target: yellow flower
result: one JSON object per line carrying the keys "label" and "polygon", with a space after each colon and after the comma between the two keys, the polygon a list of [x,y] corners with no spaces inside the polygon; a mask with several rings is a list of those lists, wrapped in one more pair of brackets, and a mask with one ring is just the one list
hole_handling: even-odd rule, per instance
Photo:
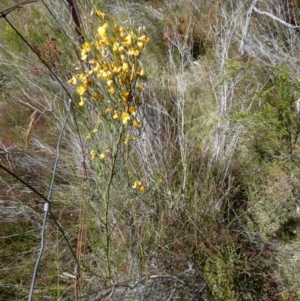
{"label": "yellow flower", "polygon": [[128,144],[130,137],[130,135],[127,135],[124,141],[124,144]]}
{"label": "yellow flower", "polygon": [[118,53],[119,49],[120,46],[118,42],[115,42],[113,45],[113,51],[114,53]]}
{"label": "yellow flower", "polygon": [[88,53],[82,50],[81,55],[81,60],[83,61],[87,59]]}
{"label": "yellow flower", "polygon": [[94,93],[92,96],[92,99],[96,101],[99,100],[100,101],[104,99],[104,96],[102,94],[98,93]]}
{"label": "yellow flower", "polygon": [[118,112],[115,112],[113,116],[113,119],[118,120],[119,118],[120,117]]}
{"label": "yellow flower", "polygon": [[85,98],[81,97],[80,98],[79,106],[83,106],[85,102]]}
{"label": "yellow flower", "polygon": [[136,115],[136,108],[137,107],[133,106],[129,108],[129,113],[133,115]]}
{"label": "yellow flower", "polygon": [[124,144],[128,144],[128,143],[130,140],[135,141],[136,139],[136,137],[134,136],[128,135],[125,137]]}
{"label": "yellow flower", "polygon": [[99,156],[100,160],[103,160],[105,158],[105,154],[101,153]]}
{"label": "yellow flower", "polygon": [[127,125],[128,121],[130,121],[130,116],[127,112],[123,112],[121,115],[122,123],[125,125]]}
{"label": "yellow flower", "polygon": [[107,55],[107,49],[103,47],[102,46],[101,53],[101,54],[103,57]]}
{"label": "yellow flower", "polygon": [[105,13],[103,13],[99,10],[97,10],[96,13],[97,16],[102,18],[103,20],[105,17]]}
{"label": "yellow flower", "polygon": [[122,99],[124,104],[127,104],[128,102],[129,92],[127,90],[123,90],[122,93]]}
{"label": "yellow flower", "polygon": [[125,72],[128,72],[129,70],[129,68],[128,63],[124,62],[122,66],[122,70]]}
{"label": "yellow flower", "polygon": [[82,49],[83,50],[87,52],[89,52],[91,49],[90,44],[86,42],[84,44],[83,42]]}
{"label": "yellow flower", "polygon": [[86,89],[82,84],[81,86],[77,87],[77,89],[76,90],[79,95],[83,95],[85,93]]}
{"label": "yellow flower", "polygon": [[99,63],[95,63],[95,65],[92,69],[93,71],[97,73],[98,71],[99,73],[100,67]]}
{"label": "yellow flower", "polygon": [[121,67],[114,66],[112,71],[114,75],[116,75],[121,71]]}
{"label": "yellow flower", "polygon": [[138,74],[142,77],[145,75],[144,68],[143,70],[142,68]]}
{"label": "yellow flower", "polygon": [[95,46],[97,50],[100,50],[101,48],[101,44],[97,39],[94,43]]}
{"label": "yellow flower", "polygon": [[162,178],[158,178],[157,181],[158,185],[159,184],[163,183],[163,179]]}
{"label": "yellow flower", "polygon": [[72,78],[72,79],[69,80],[68,83],[74,85],[77,83],[77,79],[74,75]]}
{"label": "yellow flower", "polygon": [[143,44],[148,45],[150,42],[150,38],[149,38],[144,35],[143,35],[139,37],[138,40],[140,42],[145,43]]}
{"label": "yellow flower", "polygon": [[144,193],[146,188],[144,187],[146,186],[141,185],[139,188],[140,192]]}
{"label": "yellow flower", "polygon": [[108,25],[106,22],[105,24],[104,24],[98,28],[98,33],[101,37],[105,37],[106,36],[106,32]]}
{"label": "yellow flower", "polygon": [[133,189],[137,189],[141,186],[141,182],[139,181],[135,181],[132,187]]}
{"label": "yellow flower", "polygon": [[138,43],[137,41],[137,47],[139,51],[143,51],[144,45],[143,43],[139,41]]}
{"label": "yellow flower", "polygon": [[103,62],[103,67],[106,69],[110,69],[111,67],[110,63],[108,61],[104,61],[106,62]]}
{"label": "yellow flower", "polygon": [[139,128],[140,127],[140,123],[136,120],[134,120],[132,124],[133,128]]}
{"label": "yellow flower", "polygon": [[90,78],[88,77],[87,77],[83,80],[82,85],[85,87],[83,88],[87,88],[92,82]]}
{"label": "yellow flower", "polygon": [[129,56],[133,56],[134,54],[134,50],[135,49],[131,48],[127,51],[127,53]]}
{"label": "yellow flower", "polygon": [[125,50],[123,46],[120,46],[118,50],[120,54],[121,52],[121,54],[124,53]]}
{"label": "yellow flower", "polygon": [[98,71],[97,76],[103,79],[107,79],[108,77],[108,73],[107,72],[103,70],[99,70],[99,73]]}
{"label": "yellow flower", "polygon": [[129,33],[126,38],[123,40],[122,44],[125,46],[130,46],[132,43],[132,37]]}
{"label": "yellow flower", "polygon": [[132,187],[134,189],[138,190],[143,193],[144,193],[146,189],[144,185],[142,185],[141,181],[135,181]]}
{"label": "yellow flower", "polygon": [[125,34],[125,29],[122,27],[120,27],[119,30],[121,38],[123,38]]}
{"label": "yellow flower", "polygon": [[[106,45],[106,46],[110,45],[110,44],[107,38],[106,37],[105,35],[100,41],[100,42],[102,45]],[[105,51],[103,48],[102,54],[105,55]]]}
{"label": "yellow flower", "polygon": [[128,98],[129,94],[129,91],[125,90],[122,90],[122,95],[126,98]]}
{"label": "yellow flower", "polygon": [[96,156],[96,151],[95,150],[91,150],[90,153],[92,159],[94,159]]}
{"label": "yellow flower", "polygon": [[144,87],[143,87],[140,85],[138,85],[137,88],[139,92],[143,92],[144,91]]}
{"label": "yellow flower", "polygon": [[87,58],[88,54],[88,53],[91,49],[90,44],[86,42],[82,45],[81,58],[83,60],[85,60]]}
{"label": "yellow flower", "polygon": [[147,38],[145,35],[143,35],[139,37],[138,40],[138,41],[145,42]]}
{"label": "yellow flower", "polygon": [[113,86],[110,86],[108,90],[111,96],[113,93],[114,95],[115,89]]}
{"label": "yellow flower", "polygon": [[129,54],[127,55],[133,56],[137,56],[135,57],[139,56],[140,52],[139,54],[139,50],[135,50],[131,48],[127,53]]}

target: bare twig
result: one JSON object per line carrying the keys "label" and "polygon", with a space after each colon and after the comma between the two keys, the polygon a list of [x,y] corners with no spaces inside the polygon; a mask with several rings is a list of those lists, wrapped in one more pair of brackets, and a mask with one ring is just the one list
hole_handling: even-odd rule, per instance
{"label": "bare twig", "polygon": [[254,0],[251,5],[247,13],[247,17],[244,29],[243,37],[240,46],[239,51],[242,55],[244,52],[245,42],[248,36],[250,24],[253,10],[254,10],[256,5],[259,0]]}
{"label": "bare twig", "polygon": [[263,11],[260,10],[256,8],[256,5],[259,0],[254,0],[251,5],[247,13],[247,17],[244,29],[244,31],[240,46],[239,51],[242,55],[244,52],[245,42],[247,38],[248,37],[250,24],[253,11],[261,15],[265,15],[278,22],[292,29],[299,29],[300,27],[300,26],[296,26],[289,23],[277,17],[270,13]]}
{"label": "bare twig", "polygon": [[77,5],[76,0],[67,0],[70,10],[73,20],[75,24],[75,28],[79,42],[82,44],[84,43],[83,30],[83,26],[80,15],[78,9]]}
{"label": "bare twig", "polygon": [[23,1],[2,11],[0,13],[0,18],[4,17],[9,13],[15,10],[16,9],[22,8],[24,4],[25,5],[33,2],[37,2],[37,0],[26,0],[24,1]]}
{"label": "bare twig", "polygon": [[300,28],[300,26],[296,26],[286,22],[279,18],[267,12],[265,12],[258,10],[255,6],[253,10],[257,13],[263,15],[265,15],[282,24],[292,29],[296,29]]}
{"label": "bare twig", "polygon": [[28,127],[25,138],[25,147],[28,147],[30,140],[31,136],[35,121],[36,121],[37,112],[39,111],[35,110],[31,115],[30,117],[30,121]]}

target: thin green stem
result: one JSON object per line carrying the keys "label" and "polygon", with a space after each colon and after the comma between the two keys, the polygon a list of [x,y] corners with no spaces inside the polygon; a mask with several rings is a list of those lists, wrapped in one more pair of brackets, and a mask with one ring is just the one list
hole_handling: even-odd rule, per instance
{"label": "thin green stem", "polygon": [[110,190],[112,183],[113,180],[115,167],[119,151],[120,151],[120,146],[122,139],[122,137],[124,132],[124,128],[123,124],[120,128],[119,135],[116,145],[116,148],[114,153],[112,156],[112,162],[110,172],[107,183],[106,188],[104,199],[105,201],[105,225],[106,243],[106,247],[105,252],[106,256],[107,272],[107,277],[108,285],[112,285],[111,266],[110,254],[111,240],[111,235],[109,227],[109,219],[110,197]]}

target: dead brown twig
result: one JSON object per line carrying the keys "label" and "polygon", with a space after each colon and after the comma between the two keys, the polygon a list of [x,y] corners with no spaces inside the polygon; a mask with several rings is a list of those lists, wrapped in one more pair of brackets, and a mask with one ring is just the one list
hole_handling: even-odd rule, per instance
{"label": "dead brown twig", "polygon": [[21,2],[6,9],[0,12],[0,18],[4,17],[11,12],[15,10],[24,7],[22,6],[30,3],[37,2],[37,0],[25,0]]}

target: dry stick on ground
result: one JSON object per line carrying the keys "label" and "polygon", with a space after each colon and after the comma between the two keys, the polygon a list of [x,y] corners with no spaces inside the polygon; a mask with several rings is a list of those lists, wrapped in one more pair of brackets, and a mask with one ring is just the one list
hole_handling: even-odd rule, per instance
{"label": "dry stick on ground", "polygon": [[251,19],[253,11],[261,15],[265,15],[278,22],[292,29],[296,29],[300,28],[300,26],[295,26],[291,24],[286,22],[270,13],[262,11],[256,8],[256,5],[259,0],[254,0],[251,5],[247,13],[247,17],[244,29],[244,31],[240,46],[239,51],[242,55],[244,53],[245,43],[246,40],[248,36]]}

